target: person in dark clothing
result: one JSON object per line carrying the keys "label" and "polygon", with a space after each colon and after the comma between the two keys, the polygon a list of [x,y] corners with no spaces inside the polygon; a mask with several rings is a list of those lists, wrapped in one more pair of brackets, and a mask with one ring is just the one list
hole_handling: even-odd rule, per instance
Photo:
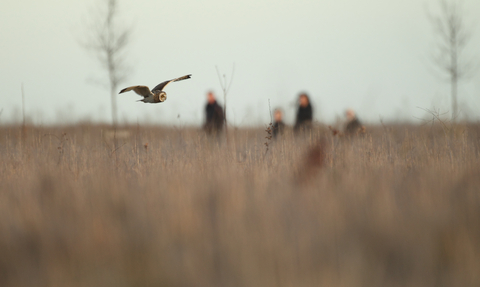
{"label": "person in dark clothing", "polygon": [[345,113],[345,114],[347,118],[347,125],[346,123],[344,134],[347,135],[355,135],[359,133],[360,132],[364,132],[364,128],[361,123],[356,116],[354,111],[350,109],[348,109]]}
{"label": "person in dark clothing", "polygon": [[283,121],[283,114],[282,110],[278,109],[277,108],[274,112],[274,117],[273,132],[273,138],[276,138],[278,134],[279,135],[283,134],[284,128],[285,130],[285,125]]}
{"label": "person in dark clothing", "polygon": [[294,126],[294,131],[297,132],[301,130],[305,130],[306,128],[310,128],[312,124],[313,114],[313,112],[308,95],[306,93],[302,93],[299,97],[299,105],[296,118],[296,122]]}
{"label": "person in dark clothing", "polygon": [[218,134],[222,131],[224,123],[224,115],[222,107],[217,103],[213,92],[209,92],[207,95],[207,104],[205,108],[206,116],[206,121],[204,127],[205,131],[210,135],[214,134]]}

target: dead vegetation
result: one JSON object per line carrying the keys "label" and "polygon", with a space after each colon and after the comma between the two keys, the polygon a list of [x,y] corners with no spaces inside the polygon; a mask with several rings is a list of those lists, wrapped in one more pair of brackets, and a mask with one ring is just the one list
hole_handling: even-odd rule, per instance
{"label": "dead vegetation", "polygon": [[[265,132],[261,129],[232,129],[228,147],[223,139],[209,139],[199,130],[135,126],[119,128],[122,137],[112,139],[107,126],[79,125],[56,128],[27,127],[26,137],[22,137],[22,127],[0,127],[0,286],[330,286],[480,286],[480,125],[454,126],[448,134],[439,126],[399,126],[369,127],[363,137],[343,138],[333,137],[327,129],[314,130],[302,139],[294,139],[290,133],[269,142],[269,153],[265,153]],[[118,140],[118,147],[114,149],[113,140]]]}

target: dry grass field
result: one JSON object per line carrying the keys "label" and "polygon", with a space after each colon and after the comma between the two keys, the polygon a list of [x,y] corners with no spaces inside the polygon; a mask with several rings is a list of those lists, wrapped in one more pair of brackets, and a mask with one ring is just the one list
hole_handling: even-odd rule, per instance
{"label": "dry grass field", "polygon": [[209,139],[200,130],[139,126],[120,127],[115,139],[109,126],[83,125],[56,127],[0,127],[0,286],[119,286],[362,286],[480,286],[480,125],[443,126],[395,125],[367,127],[367,134],[354,138],[333,137],[325,128],[319,128],[301,138],[294,138],[290,133],[270,142],[266,153],[266,133],[261,129],[229,129],[229,139]]}

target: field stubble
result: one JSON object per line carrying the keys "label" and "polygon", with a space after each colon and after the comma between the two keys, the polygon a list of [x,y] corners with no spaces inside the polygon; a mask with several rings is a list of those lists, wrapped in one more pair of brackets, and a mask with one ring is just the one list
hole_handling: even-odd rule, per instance
{"label": "field stubble", "polygon": [[352,139],[333,137],[320,127],[298,140],[288,133],[279,139],[270,141],[268,152],[264,146],[266,133],[259,129],[235,129],[230,131],[228,145],[223,137],[209,140],[200,130],[129,126],[121,128],[115,136],[107,126],[79,125],[55,128],[29,127],[23,132],[19,127],[0,127],[0,286],[369,286],[480,286],[480,125],[457,126],[446,132],[441,128],[398,125],[368,128],[368,134]]}

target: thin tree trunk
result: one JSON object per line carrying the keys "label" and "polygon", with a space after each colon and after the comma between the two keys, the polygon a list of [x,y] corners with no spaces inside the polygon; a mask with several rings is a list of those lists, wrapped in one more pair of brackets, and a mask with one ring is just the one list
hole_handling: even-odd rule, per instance
{"label": "thin tree trunk", "polygon": [[451,88],[452,106],[452,121],[455,122],[458,114],[457,94],[458,93],[457,88],[458,84],[458,80],[456,76],[452,75],[451,84]]}
{"label": "thin tree trunk", "polygon": [[113,86],[112,84],[110,93],[111,95],[111,107],[112,119],[112,123],[115,129],[117,126],[117,111],[116,92],[116,86]]}
{"label": "thin tree trunk", "polygon": [[226,93],[224,90],[224,120],[225,134],[226,140],[227,146],[229,142],[228,139],[228,128],[226,114]]}
{"label": "thin tree trunk", "polygon": [[451,40],[452,38],[451,45],[451,69],[450,74],[451,72],[451,86],[452,108],[452,122],[456,121],[458,111],[457,100],[457,94],[458,78],[457,51],[456,42],[457,44],[457,39],[455,31],[452,31]]}

